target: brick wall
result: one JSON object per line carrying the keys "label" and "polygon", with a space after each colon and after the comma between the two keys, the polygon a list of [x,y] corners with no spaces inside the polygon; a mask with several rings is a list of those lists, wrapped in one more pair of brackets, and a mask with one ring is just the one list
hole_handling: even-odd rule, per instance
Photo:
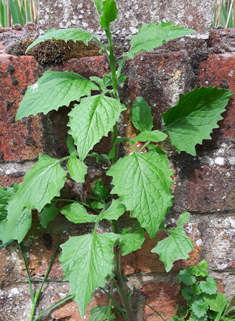
{"label": "brick wall", "polygon": [[[171,166],[175,170],[174,184],[174,206],[167,218],[168,225],[172,227],[183,209],[191,212],[191,218],[186,227],[186,232],[194,243],[194,249],[191,253],[189,262],[182,260],[175,263],[173,269],[167,274],[157,256],[149,252],[164,236],[163,232],[157,234],[155,239],[151,240],[147,238],[141,249],[122,258],[122,267],[128,287],[133,289],[135,298],[140,298],[149,304],[167,319],[172,316],[177,298],[177,289],[176,276],[180,269],[196,264],[204,257],[209,263],[210,275],[215,277],[221,290],[230,298],[235,291],[234,269],[235,265],[235,203],[233,195],[235,187],[235,109],[232,97],[220,122],[219,127],[213,131],[212,140],[203,142],[197,149],[197,158],[182,153],[178,156],[170,146],[164,146],[170,156]],[[155,129],[161,127],[159,115],[175,104],[180,93],[185,93],[196,86],[217,86],[235,91],[235,78],[234,67],[235,59],[233,42],[235,29],[220,29],[209,32],[213,1],[183,1],[177,7],[174,1],[165,1],[161,6],[159,1],[154,1],[147,7],[148,1],[140,2],[127,0],[120,12],[121,20],[128,14],[131,18],[127,23],[118,25],[121,35],[117,40],[118,55],[120,52],[118,42],[123,43],[128,47],[128,35],[136,31],[129,26],[139,27],[140,22],[158,21],[163,18],[197,30],[197,38],[188,37],[170,42],[151,53],[142,53],[132,61],[128,61],[124,69],[128,79],[120,92],[121,100],[129,109],[137,97],[143,96],[152,108]],[[38,152],[46,153],[54,157],[67,156],[66,139],[67,108],[63,108],[46,116],[29,117],[15,123],[14,117],[27,86],[35,83],[45,70],[75,71],[87,78],[92,75],[101,76],[110,71],[105,57],[100,56],[73,58],[61,65],[50,67],[46,64],[42,66],[31,56],[15,56],[5,52],[5,45],[9,45],[9,38],[15,39],[25,33],[26,27],[23,31],[9,30],[1,30],[0,39],[0,184],[5,187],[22,181],[25,173],[37,160]],[[12,243],[0,252],[0,317],[1,321],[16,320],[28,321],[31,307],[30,293],[23,262],[17,243]],[[32,227],[25,241],[25,245],[34,289],[38,289],[39,285],[44,276],[64,221],[60,216],[44,230],[39,224],[37,213],[34,213]],[[42,28],[74,26],[83,27],[91,21],[91,29],[97,30],[97,18],[89,1],[79,3],[72,1],[51,1],[39,0],[40,23]],[[37,313],[45,309],[68,294],[70,284],[61,282],[63,274],[57,254],[50,273],[47,285],[44,290]],[[62,193],[66,197],[72,197],[76,193],[89,195],[93,178],[103,178],[104,168],[91,164],[85,184],[77,184],[68,179]],[[41,319],[47,321],[57,320],[76,321],[81,320],[76,304],[71,301]],[[160,320],[154,312],[135,299],[136,321],[145,321]],[[88,231],[91,226],[69,224],[60,243],[66,242],[68,235],[78,235]],[[88,319],[90,308],[102,304],[108,304],[108,298],[97,289],[87,310],[86,319]],[[136,134],[129,121],[127,111],[121,124],[129,138]],[[96,145],[95,150],[106,153],[110,148],[110,139],[106,138]],[[127,216],[122,219],[123,226],[130,224]],[[107,225],[102,225],[100,229],[107,230]],[[84,14],[88,9],[90,12],[88,17]],[[123,320],[118,314],[116,320]]]}

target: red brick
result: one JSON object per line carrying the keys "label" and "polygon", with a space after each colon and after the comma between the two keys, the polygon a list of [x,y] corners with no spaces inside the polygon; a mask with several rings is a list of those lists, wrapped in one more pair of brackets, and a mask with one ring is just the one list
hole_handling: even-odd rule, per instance
{"label": "red brick", "polygon": [[14,186],[12,185],[16,182],[18,184],[22,182],[23,181],[23,177],[18,177],[18,178],[6,176],[0,176],[0,186],[5,187],[3,188]]}
{"label": "red brick", "polygon": [[[147,233],[145,233],[145,240],[142,246],[142,248],[126,256],[122,257],[121,261],[123,273],[126,275],[137,273],[160,273],[165,272],[165,267],[163,262],[159,260],[158,254],[152,253],[151,254],[151,250],[156,246],[158,242],[165,238],[167,236],[165,232],[159,231],[154,239],[150,239]],[[173,266],[172,271],[178,271],[189,266],[196,265],[200,262],[202,254],[203,246],[197,246],[196,242],[200,237],[200,233],[196,227],[192,227],[191,232],[187,235],[194,243],[194,247],[193,251],[189,254],[190,258],[190,261],[182,260],[178,260],[174,262]]]}
{"label": "red brick", "polygon": [[186,184],[186,188],[187,194],[186,193],[187,211],[206,212],[212,212],[216,211],[218,212],[226,210],[231,210],[235,208],[234,189],[234,184],[235,174],[234,170],[230,168],[228,169],[223,166],[213,166],[203,165],[198,168],[197,167],[188,175]]}
{"label": "red brick", "polygon": [[[58,320],[62,319],[68,321],[81,321],[83,320],[80,315],[77,304],[74,302],[68,302],[63,305],[63,306],[58,308],[53,311],[51,315],[53,319]],[[109,297],[105,294],[101,293],[101,291],[95,291],[95,293],[86,310],[85,316],[86,317],[84,318],[89,320],[90,312],[91,309],[99,305],[103,305],[106,306],[109,304]],[[116,310],[115,313],[116,317],[115,320],[120,321],[124,321],[124,319]],[[113,295],[116,300],[117,300],[119,305],[122,306],[120,299],[120,298],[115,292]],[[60,300],[61,299],[59,296],[55,297],[53,301],[55,302]],[[101,320],[96,320],[99,321]]]}
{"label": "red brick", "polygon": [[[178,299],[178,284],[170,284],[163,282],[159,283],[151,283],[147,284],[143,287],[142,292],[147,297],[145,302],[160,314],[165,320],[169,320],[173,316],[175,309],[175,305]],[[162,319],[151,309],[145,305],[144,310],[143,321],[161,321]]]}
{"label": "red brick", "polygon": [[2,156],[1,161],[33,159],[38,156],[38,154],[42,149],[42,128],[38,117],[28,117],[27,120],[15,122],[14,118],[18,109],[19,103],[23,97],[23,93],[27,86],[33,84],[38,79],[38,71],[37,64],[33,57],[24,56],[22,57],[17,57],[5,54],[0,54],[0,89],[1,93],[0,100],[0,130],[1,134],[0,139],[0,149]]}
{"label": "red brick", "polygon": [[[229,89],[235,92],[235,68],[233,68],[235,61],[235,55],[230,53],[225,53],[223,54],[214,54],[210,56],[207,60],[203,60],[200,64],[199,68],[200,76],[200,85],[208,87],[209,86],[217,86],[220,88],[224,88]],[[223,115],[224,119],[218,123],[220,127],[220,130],[216,130],[217,136],[224,138],[229,138],[231,139],[235,137],[235,109],[233,104],[234,100],[234,95],[233,95],[228,105],[227,110]]]}

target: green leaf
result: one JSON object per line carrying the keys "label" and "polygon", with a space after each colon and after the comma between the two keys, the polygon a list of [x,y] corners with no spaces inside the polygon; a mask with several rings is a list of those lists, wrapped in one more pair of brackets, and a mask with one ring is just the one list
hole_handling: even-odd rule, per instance
{"label": "green leaf", "polygon": [[89,205],[94,209],[103,209],[105,206],[106,205],[102,202],[94,201]]}
{"label": "green leaf", "polygon": [[188,29],[178,26],[174,26],[171,21],[166,23],[161,21],[155,25],[152,21],[147,27],[146,23],[141,26],[137,35],[131,37],[131,48],[129,52],[126,56],[133,59],[136,54],[145,51],[150,51],[155,48],[161,46],[163,43],[195,32],[194,30]]}
{"label": "green leaf", "polygon": [[117,238],[116,234],[111,233],[97,234],[94,233],[76,237],[70,237],[66,243],[62,245],[62,252],[59,258],[62,263],[62,268],[64,271],[64,276],[63,280],[70,282],[70,293],[78,305],[81,316],[83,319],[85,312],[85,310],[89,302],[92,298],[93,291],[100,286],[105,286],[105,278],[111,271],[114,266],[112,249],[114,242]]}
{"label": "green leaf", "polygon": [[135,102],[131,108],[131,114],[130,118],[132,122],[136,129],[140,130],[141,132],[146,130],[150,132],[153,127],[153,120],[154,118],[151,113],[151,108],[144,99],[143,97],[139,97]]}
{"label": "green leaf", "polygon": [[93,77],[90,77],[90,80],[97,83],[99,86],[101,91],[103,92],[107,91],[107,89],[103,81],[104,80],[100,78],[95,76],[91,76]]}
{"label": "green leaf", "polygon": [[69,133],[73,136],[78,149],[78,154],[82,160],[86,157],[88,153],[93,147],[103,136],[107,136],[108,132],[112,130],[116,122],[119,121],[119,117],[121,112],[127,108],[119,102],[119,100],[109,97],[101,95],[97,95],[95,96],[89,97],[81,99],[81,103],[79,105],[75,105],[75,108],[69,113],[70,119],[68,124],[71,129]]}
{"label": "green leaf", "polygon": [[67,166],[70,174],[70,177],[78,183],[81,183],[85,181],[85,176],[87,172],[87,168],[88,168],[84,163],[75,156],[73,156],[69,158]]}
{"label": "green leaf", "polygon": [[67,141],[66,143],[69,150],[70,155],[77,156],[78,156],[78,154],[75,146],[74,143],[73,137],[70,135],[68,135]]}
{"label": "green leaf", "polygon": [[122,215],[123,215],[126,209],[125,205],[121,204],[121,200],[119,199],[115,199],[117,200],[112,200],[112,202],[110,206],[106,211],[101,214],[100,218],[101,220],[103,219],[112,220],[116,220]]}
{"label": "green leaf", "polygon": [[163,129],[168,132],[172,145],[176,146],[178,153],[184,151],[196,157],[195,144],[201,144],[203,139],[211,139],[210,135],[213,129],[218,127],[217,122],[223,118],[220,114],[224,112],[229,99],[233,93],[232,91],[228,90],[209,87],[207,88],[203,87],[199,89],[197,87],[193,90],[185,95],[181,95],[177,104],[162,115],[165,125]]}
{"label": "green leaf", "polygon": [[145,227],[151,238],[154,238],[159,226],[164,219],[165,214],[168,212],[172,204],[172,199],[170,187],[172,181],[170,177],[173,173],[169,168],[169,162],[165,155],[160,155],[155,152],[150,152],[141,154],[135,153],[130,156],[126,156],[120,159],[113,165],[112,165],[106,175],[113,176],[112,184],[114,185],[111,194],[118,194],[121,199],[121,201],[126,207],[126,209],[131,211],[131,217],[136,217],[140,223],[142,227]]}
{"label": "green leaf", "polygon": [[61,29],[57,30],[55,29],[49,30],[42,36],[38,38],[27,48],[26,53],[33,47],[39,43],[51,39],[57,39],[63,40],[66,42],[69,40],[73,40],[74,42],[78,41],[82,41],[86,45],[88,45],[88,42],[93,38],[92,34],[84,30],[80,29],[70,28],[72,29]]}
{"label": "green leaf", "polygon": [[106,200],[109,196],[109,192],[107,188],[104,184],[104,183],[100,181],[97,179],[95,179],[95,183],[93,187],[93,193],[94,197],[98,198],[99,199]]}
{"label": "green leaf", "polygon": [[115,318],[116,318],[114,313],[112,310],[110,317],[109,316],[109,306],[104,306],[98,305],[100,306],[91,309],[90,312],[90,316],[89,321],[104,321],[108,319],[108,316],[110,321],[115,320]]}
{"label": "green leaf", "polygon": [[191,268],[189,268],[182,270],[178,275],[178,276],[180,280],[180,281],[189,286],[190,286],[196,283],[196,280],[194,276],[193,277],[194,273],[193,273]]}
{"label": "green leaf", "polygon": [[19,106],[19,109],[16,116],[16,120],[26,117],[30,115],[35,115],[41,112],[45,114],[52,110],[58,110],[62,106],[69,106],[71,101],[79,101],[82,96],[91,96],[91,90],[99,90],[99,88],[92,82],[88,80],[76,73],[70,72],[60,72],[46,71],[42,77],[33,85],[28,87],[25,95]]}
{"label": "green leaf", "polygon": [[66,216],[67,219],[72,222],[77,224],[78,223],[96,222],[98,218],[98,216],[96,215],[92,215],[88,214],[86,210],[83,206],[78,203],[73,203],[62,208],[61,213]]}
{"label": "green leaf", "polygon": [[118,10],[116,4],[117,3],[113,0],[106,0],[103,2],[103,6],[101,10],[100,21],[101,28],[108,28],[111,22],[118,18]]}
{"label": "green leaf", "polygon": [[201,270],[199,269],[197,270],[195,275],[198,276],[200,276],[204,278],[207,276],[208,276],[208,272],[205,270]]}
{"label": "green leaf", "polygon": [[162,150],[160,146],[155,145],[151,144],[150,144],[147,146],[149,151],[155,151],[160,154],[165,155],[167,154]]}
{"label": "green leaf", "polygon": [[95,5],[99,15],[101,15],[101,11],[103,7],[103,4],[104,0],[91,0],[93,1]]}
{"label": "green leaf", "polygon": [[181,292],[184,299],[188,301],[191,300],[192,297],[194,293],[191,288],[192,287],[187,287],[183,288]]}
{"label": "green leaf", "polygon": [[157,142],[159,142],[164,141],[167,137],[167,135],[159,130],[149,131],[145,130],[147,131],[144,131],[137,136],[135,137],[130,141],[135,142],[141,141],[142,142],[148,141]]}
{"label": "green leaf", "polygon": [[7,229],[12,232],[11,238],[16,239],[21,242],[31,226],[31,212],[30,210],[35,208],[40,212],[44,206],[52,200],[56,196],[60,196],[60,191],[66,180],[66,172],[60,165],[60,160],[55,159],[45,155],[39,154],[39,160],[36,165],[29,170],[24,177],[24,181],[19,184],[19,188],[16,194],[11,199],[7,207],[8,212],[7,219]]}
{"label": "green leaf", "polygon": [[215,294],[211,295],[205,294],[203,297],[204,301],[209,305],[210,309],[210,310],[214,311],[219,312],[222,310],[224,310],[225,306],[228,304],[228,300],[227,300],[225,295],[224,293],[216,292]]}
{"label": "green leaf", "polygon": [[121,252],[122,256],[124,256],[138,249],[140,249],[145,239],[143,229],[142,229],[135,233],[129,233],[120,235],[121,245]]}
{"label": "green leaf", "polygon": [[49,222],[53,221],[55,217],[59,212],[59,210],[55,205],[53,202],[52,204],[46,205],[43,210],[40,214],[40,219],[41,217],[40,223],[42,226],[42,227],[46,228]]}
{"label": "green leaf", "polygon": [[200,288],[197,284],[193,284],[191,287],[192,291],[193,289],[194,294],[198,295],[202,292]]}
{"label": "green leaf", "polygon": [[29,209],[33,209],[35,208],[39,211],[56,196],[59,196],[61,188],[63,187],[66,180],[66,172],[60,165],[60,160],[52,158],[46,155],[42,155],[40,152],[39,159],[36,165],[29,170],[24,177],[24,181],[19,184],[19,188],[17,192],[10,201],[8,207],[8,220],[10,215],[12,215],[12,218],[15,217],[14,213],[16,208],[22,210],[26,207]]}
{"label": "green leaf", "polygon": [[185,211],[179,216],[178,224],[176,228],[171,230],[166,229],[170,234],[170,236],[161,241],[159,241],[157,245],[151,252],[159,254],[160,260],[164,262],[165,266],[167,272],[171,270],[174,261],[180,259],[189,259],[188,253],[192,251],[194,247],[192,241],[187,237],[183,228],[183,225],[186,224],[190,217],[190,214]]}
{"label": "green leaf", "polygon": [[1,186],[0,187],[0,221],[4,220],[7,216],[7,210],[6,208],[9,201],[11,197],[13,197],[16,192],[17,192],[18,188],[18,186],[16,182],[13,186],[14,187],[9,187],[5,188]]}
{"label": "green leaf", "polygon": [[125,83],[126,77],[126,75],[122,74],[120,74],[118,78],[117,85],[120,86],[124,81]]}
{"label": "green leaf", "polygon": [[192,304],[192,310],[195,315],[200,318],[204,316],[206,313],[208,309],[209,308],[207,303],[202,299],[201,299],[197,301],[194,301]]}
{"label": "green leaf", "polygon": [[204,270],[208,270],[208,266],[209,268],[208,263],[204,258],[203,260],[199,262],[198,266],[199,268]]}
{"label": "green leaf", "polygon": [[218,288],[217,284],[214,278],[212,277],[207,277],[206,279],[206,283],[205,281],[201,281],[199,285],[200,285],[201,290],[207,294],[211,295],[216,293]]}
{"label": "green leaf", "polygon": [[207,321],[208,319],[207,314],[203,315],[202,317],[198,317],[195,313],[192,312],[188,321]]}
{"label": "green leaf", "polygon": [[31,211],[26,208],[22,210],[20,210],[16,207],[15,206],[14,217],[9,212],[6,219],[0,222],[0,238],[3,242],[3,243],[7,242],[12,239],[17,240],[19,244],[21,242],[22,242],[27,233],[31,227],[32,222],[32,218]]}

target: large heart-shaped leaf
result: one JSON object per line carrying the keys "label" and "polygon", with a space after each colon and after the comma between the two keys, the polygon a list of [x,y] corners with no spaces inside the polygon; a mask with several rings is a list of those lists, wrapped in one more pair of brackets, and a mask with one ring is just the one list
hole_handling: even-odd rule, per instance
{"label": "large heart-shaped leaf", "polygon": [[121,203],[125,205],[127,209],[131,211],[131,217],[136,217],[140,223],[142,227],[145,227],[151,238],[154,238],[159,226],[168,212],[172,204],[172,199],[170,187],[172,181],[170,177],[173,173],[169,168],[169,162],[165,155],[161,155],[155,152],[150,152],[141,154],[135,153],[130,156],[126,156],[113,165],[106,174],[113,177],[112,183],[114,186],[111,193],[118,194],[121,199]]}
{"label": "large heart-shaped leaf", "polygon": [[93,147],[103,136],[107,136],[108,132],[112,130],[116,122],[119,121],[120,113],[127,108],[119,102],[121,101],[102,95],[97,95],[95,96],[89,97],[81,99],[81,103],[79,105],[75,105],[74,109],[69,113],[70,119],[68,125],[71,129],[69,132],[73,137],[78,151],[79,156],[82,160],[86,157],[88,153]]}
{"label": "large heart-shaped leaf", "polygon": [[80,101],[81,96],[90,96],[92,90],[99,90],[99,88],[92,82],[88,80],[76,73],[70,72],[57,72],[47,71],[33,86],[29,86],[23,99],[20,104],[19,109],[16,116],[16,120],[26,117],[30,115],[35,115],[41,112],[45,114],[52,110],[58,110],[62,106],[69,106],[71,101]]}
{"label": "large heart-shaped leaf", "polygon": [[232,91],[223,89],[217,89],[217,87],[202,87],[198,90],[197,86],[194,90],[185,95],[181,95],[177,104],[162,115],[165,124],[163,129],[167,131],[169,134],[171,142],[177,148],[178,152],[184,151],[196,157],[195,144],[201,144],[203,139],[211,139],[210,135],[213,129],[218,127],[218,121],[222,119],[221,113],[225,112],[225,107],[233,93]]}
{"label": "large heart-shaped leaf", "polygon": [[81,316],[83,319],[85,312],[85,310],[92,297],[93,291],[99,286],[103,287],[105,284],[105,279],[108,274],[110,274],[114,266],[112,249],[114,242],[117,238],[118,235],[111,233],[98,234],[93,233],[76,237],[70,237],[66,243],[62,245],[62,252],[59,258],[62,263],[62,268],[64,271],[64,276],[63,280],[70,282],[70,292],[73,296],[75,301],[78,305]]}

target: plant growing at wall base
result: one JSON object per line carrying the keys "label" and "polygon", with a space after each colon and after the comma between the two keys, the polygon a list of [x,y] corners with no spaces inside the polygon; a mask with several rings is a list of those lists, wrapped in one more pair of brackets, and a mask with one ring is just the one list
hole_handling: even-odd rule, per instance
{"label": "plant growing at wall base", "polygon": [[182,321],[186,320],[195,321],[205,321],[209,320],[222,321],[235,320],[235,315],[230,314],[235,311],[235,307],[230,307],[233,297],[228,303],[228,301],[223,293],[218,292],[218,287],[214,278],[208,275],[208,264],[206,260],[202,260],[197,266],[192,266],[181,271],[178,276],[180,283],[179,297],[181,294],[186,301],[187,305],[180,305],[178,301],[176,312],[171,321]]}
{"label": "plant growing at wall base", "polygon": [[[132,59],[142,51],[150,51],[168,41],[195,32],[166,22],[143,24],[137,35],[131,37],[131,49],[125,54],[117,69],[115,66],[112,37],[110,26],[118,17],[118,10],[114,0],[94,0],[100,19],[100,25],[107,35],[108,45],[103,45],[93,34],[80,29],[52,30],[36,40],[27,50],[40,42],[51,39],[82,41],[87,45],[90,40],[96,40],[109,59],[111,72],[102,78],[92,77],[88,80],[74,72],[57,72],[47,71],[34,85],[29,86],[16,115],[16,120],[41,112],[45,114],[76,101],[69,113],[69,134],[67,143],[69,150],[69,155],[61,159],[56,159],[40,153],[38,163],[28,171],[18,189],[7,202],[6,210],[0,224],[0,239],[4,242],[14,239],[21,243],[31,225],[31,209],[37,209],[41,214],[41,222],[44,227],[52,220],[59,211],[56,206],[60,192],[64,185],[67,175],[78,183],[83,183],[87,172],[86,157],[94,157],[109,164],[107,175],[112,177],[112,187],[111,193],[102,182],[96,180],[93,190],[94,197],[83,203],[70,200],[70,204],[59,210],[69,221],[78,224],[93,223],[94,227],[92,233],[70,238],[62,247],[60,258],[64,272],[64,279],[70,282],[70,293],[78,305],[82,317],[95,289],[99,287],[104,287],[106,279],[111,280],[111,294],[114,286],[118,288],[124,308],[121,312],[126,320],[133,321],[134,317],[129,296],[124,283],[120,267],[120,255],[124,256],[140,248],[144,240],[145,230],[152,239],[160,229],[169,234],[167,238],[159,242],[150,252],[158,254],[165,265],[167,272],[171,269],[175,260],[188,258],[188,253],[194,248],[191,241],[186,235],[183,228],[191,216],[185,211],[180,215],[176,229],[166,229],[164,225],[165,216],[173,205],[171,189],[173,171],[169,169],[169,161],[164,151],[156,143],[162,142],[169,136],[171,143],[176,147],[178,152],[184,151],[192,155],[196,155],[195,146],[201,143],[203,139],[210,139],[210,134],[219,121],[232,92],[228,90],[202,87],[184,95],[180,95],[178,103],[162,115],[164,125],[162,130],[153,130],[153,118],[150,107],[142,97],[138,98],[131,109],[131,119],[135,127],[140,133],[134,138],[118,137],[117,123],[121,113],[127,109],[120,101],[117,87],[125,81],[125,76],[121,72],[127,59]],[[103,137],[112,131],[112,149],[108,155],[91,153],[92,148]],[[120,230],[119,219],[126,210],[130,212],[130,216],[136,219],[135,226]],[[111,300],[109,308],[99,307],[92,311],[91,316],[98,312],[104,319],[113,320]],[[109,220],[113,232],[100,234],[96,231],[101,220]],[[132,154],[119,158],[118,149],[120,142],[124,142],[132,148]],[[138,149],[135,142],[142,142],[143,146]],[[67,160],[66,170],[60,165]],[[100,92],[91,96],[91,91]]]}

